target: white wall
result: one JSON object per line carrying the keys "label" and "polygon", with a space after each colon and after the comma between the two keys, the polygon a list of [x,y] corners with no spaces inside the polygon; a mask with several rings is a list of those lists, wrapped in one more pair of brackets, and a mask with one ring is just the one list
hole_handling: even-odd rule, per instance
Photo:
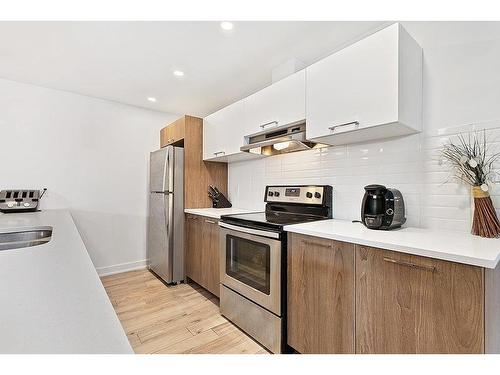
{"label": "white wall", "polygon": [[[343,219],[358,219],[364,185],[378,183],[402,190],[407,206],[408,225],[466,231],[470,230],[470,195],[468,189],[458,184],[443,184],[450,177],[445,168],[438,163],[438,148],[451,135],[476,128],[488,128],[492,140],[500,140],[500,72],[497,65],[500,60],[500,35],[498,23],[479,22],[404,22],[404,26],[424,49],[424,85],[423,110],[424,133],[398,139],[354,145],[335,147],[231,164],[229,168],[229,195],[235,207],[263,207],[264,186],[270,184],[315,184],[331,184],[335,190],[335,217]],[[492,190],[495,206],[500,209],[500,187],[496,186]]]}
{"label": "white wall", "polygon": [[101,273],[143,265],[146,257],[146,226],[149,152],[159,147],[159,129],[179,116],[144,109],[84,96],[0,79],[0,157],[1,163],[0,188],[25,188],[40,189],[47,186],[48,190],[41,202],[41,209],[69,208],[94,264]]}

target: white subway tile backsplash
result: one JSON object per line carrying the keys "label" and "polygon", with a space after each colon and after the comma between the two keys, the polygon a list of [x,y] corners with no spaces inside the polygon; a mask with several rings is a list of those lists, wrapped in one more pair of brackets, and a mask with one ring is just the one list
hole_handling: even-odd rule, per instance
{"label": "white subway tile backsplash", "polygon": [[[328,147],[306,151],[229,164],[229,196],[234,206],[264,209],[264,190],[266,185],[281,184],[325,184],[332,185],[334,189],[334,213],[336,218],[350,220],[359,219],[361,202],[366,184],[376,183],[399,189],[404,196],[406,208],[408,226],[426,227],[470,232],[471,208],[470,188],[452,179],[447,166],[440,163],[439,151],[442,144],[459,133],[482,128],[480,123],[453,127],[427,133],[353,145]],[[500,149],[500,123],[489,122],[486,126],[488,138],[494,141],[488,144],[493,149]],[[489,188],[495,206],[500,208],[500,185],[494,185]]]}

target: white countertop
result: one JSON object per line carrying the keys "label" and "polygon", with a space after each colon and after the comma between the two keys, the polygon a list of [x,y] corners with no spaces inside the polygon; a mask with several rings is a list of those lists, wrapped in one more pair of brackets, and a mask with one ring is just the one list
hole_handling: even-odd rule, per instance
{"label": "white countertop", "polygon": [[368,229],[361,223],[353,223],[349,221],[333,219],[285,226],[284,230],[291,232],[374,247],[427,257],[489,268],[496,268],[500,258],[500,239],[489,239],[458,232],[429,230],[410,227],[387,231],[372,230]]}
{"label": "white countertop", "polygon": [[69,212],[62,210],[48,210],[36,213],[0,214],[0,230],[44,226],[53,226],[52,240],[47,244],[26,248],[0,251],[0,353],[133,353],[126,336],[88,254]]}
{"label": "white countertop", "polygon": [[209,208],[189,209],[185,209],[184,212],[186,213],[203,216],[218,219],[220,219],[221,215],[236,214],[240,214],[258,212],[262,212],[263,210],[259,210],[245,209],[230,207],[232,208]]}

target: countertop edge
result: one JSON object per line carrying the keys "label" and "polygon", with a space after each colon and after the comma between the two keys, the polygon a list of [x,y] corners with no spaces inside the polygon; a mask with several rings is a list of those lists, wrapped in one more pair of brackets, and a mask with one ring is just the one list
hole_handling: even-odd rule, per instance
{"label": "countertop edge", "polygon": [[293,233],[334,240],[379,248],[387,250],[425,257],[464,264],[474,266],[482,267],[490,269],[495,269],[500,261],[500,254],[492,261],[479,259],[462,255],[457,255],[444,252],[443,253],[401,245],[391,243],[387,243],[363,239],[357,237],[341,235],[333,233],[327,233],[320,231],[316,231],[309,229],[300,227],[300,223],[296,225],[285,226],[285,231]]}

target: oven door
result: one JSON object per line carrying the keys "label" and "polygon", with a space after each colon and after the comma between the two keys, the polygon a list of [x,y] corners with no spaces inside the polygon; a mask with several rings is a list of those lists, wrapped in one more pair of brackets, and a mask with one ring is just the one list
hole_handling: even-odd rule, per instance
{"label": "oven door", "polygon": [[282,244],[277,233],[257,230],[220,222],[220,275],[221,283],[268,310],[281,317],[281,258]]}

